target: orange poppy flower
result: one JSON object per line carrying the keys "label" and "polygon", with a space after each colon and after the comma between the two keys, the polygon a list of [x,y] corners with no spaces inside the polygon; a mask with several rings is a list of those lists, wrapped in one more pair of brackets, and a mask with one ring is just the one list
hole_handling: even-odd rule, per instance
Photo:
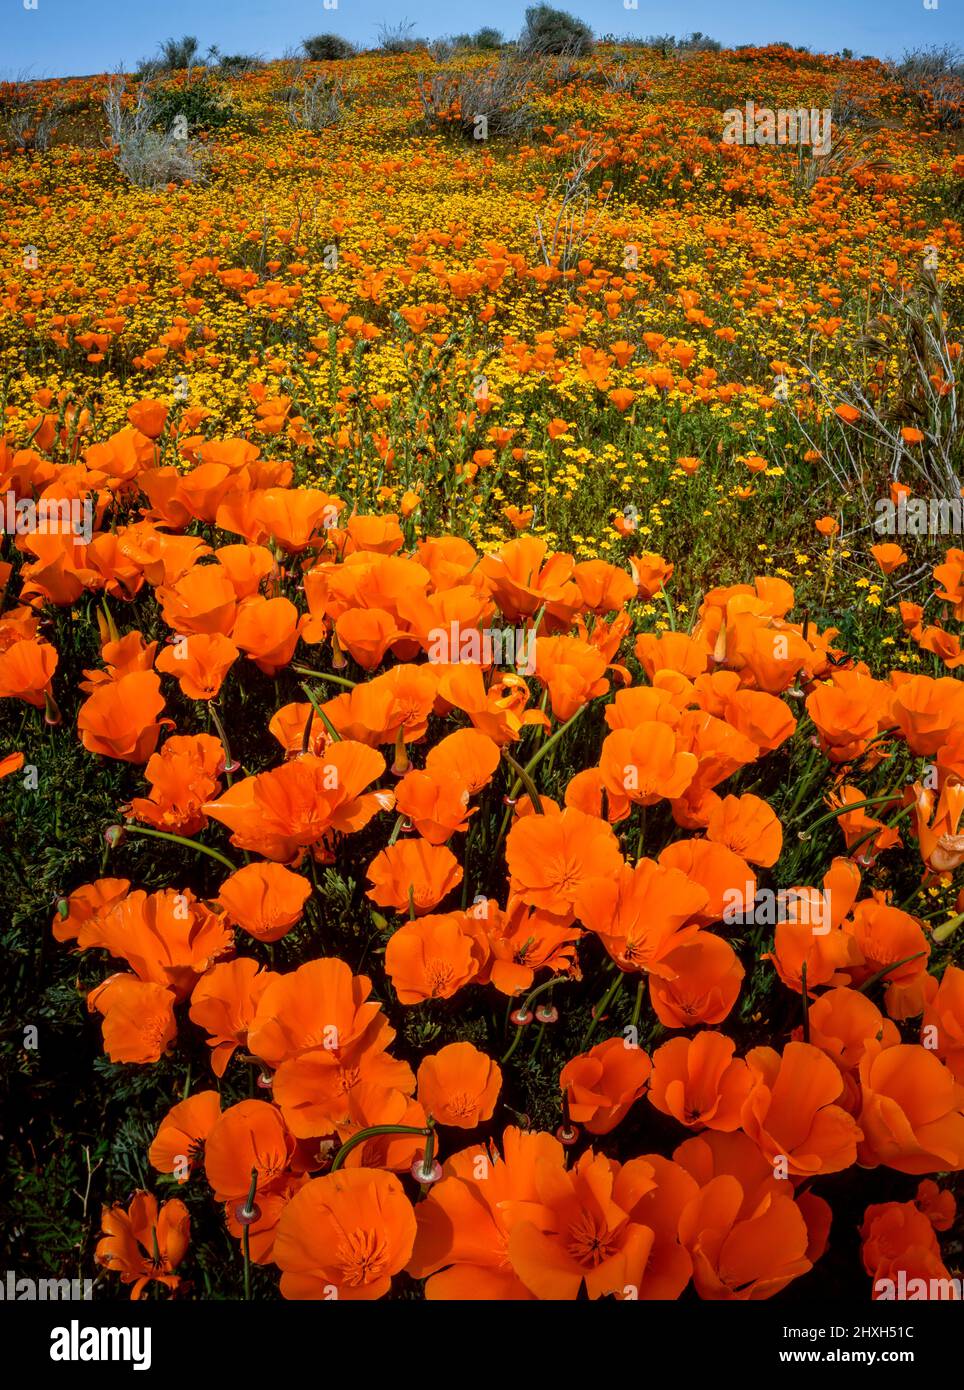
{"label": "orange poppy flower", "polygon": [[177,736],[168,738],[159,752],[152,755],[147,764],[145,775],[152,788],[148,798],[134,798],[124,812],[126,817],[168,832],[188,836],[194,835],[208,823],[201,807],[220,791],[219,776],[224,767],[224,752],[220,740],[206,734]]}
{"label": "orange poppy flower", "polygon": [[[314,1048],[282,1062],[273,1078],[273,1094],[291,1131],[299,1139],[314,1138],[338,1133],[343,1139],[367,1125],[391,1123],[414,1123],[401,1117],[410,1111],[409,1097],[415,1088],[415,1078],[408,1064],[389,1055],[387,1049],[396,1035],[380,1013],[361,1037],[341,1047]],[[404,1166],[405,1145],[394,1144],[380,1151],[386,1166],[394,1167],[400,1157]],[[376,1149],[369,1150],[367,1144],[350,1156],[356,1165],[371,1166],[361,1159],[375,1156]]]}
{"label": "orange poppy flower", "polygon": [[949,1231],[953,1226],[957,1205],[954,1195],[951,1191],[939,1189],[937,1183],[929,1179],[925,1179],[919,1185],[913,1201],[920,1212],[924,1213],[935,1231]]}
{"label": "orange poppy flower", "polygon": [[257,1174],[256,1194],[263,1195],[286,1181],[295,1144],[277,1107],[265,1101],[245,1100],[231,1106],[222,1113],[206,1136],[204,1158],[205,1173],[217,1200],[223,1202],[247,1200],[253,1172]]}
{"label": "orange poppy flower", "polygon": [[426,758],[426,771],[434,775],[457,774],[472,796],[489,784],[500,761],[500,752],[498,744],[484,734],[474,729],[462,729],[448,735],[432,747]]}
{"label": "orange poppy flower", "polygon": [[859,844],[861,851],[856,857],[858,863],[862,865],[871,864],[876,854],[888,849],[901,846],[902,842],[899,831],[871,815],[865,807],[848,812],[844,809],[848,804],[867,801],[867,795],[857,786],[850,784],[842,784],[837,791],[827,796],[827,806],[843,812],[836,819],[845,839],[848,851]]}
{"label": "orange poppy flower", "polygon": [[104,878],[77,888],[66,900],[66,912],[55,914],[52,925],[53,936],[60,942],[76,939],[79,947],[85,949],[103,944],[100,929],[100,919],[114,904],[126,896],[131,887],[130,880],[119,878]]}
{"label": "orange poppy flower", "polygon": [[44,706],[59,659],[56,648],[39,640],[29,639],[15,642],[5,650],[0,650],[0,698],[18,698],[39,709]]}
{"label": "orange poppy flower", "polygon": [[307,962],[290,973],[274,976],[259,999],[256,1013],[247,1033],[250,1051],[272,1067],[315,1048],[343,1049],[360,1039],[382,1012],[376,1002],[367,1002],[372,988],[371,980],[365,975],[354,976],[345,962],[331,956]]}
{"label": "orange poppy flower", "polygon": [[654,1051],[649,1098],[654,1107],[688,1127],[732,1131],[741,1127],[741,1111],[753,1085],[753,1079],[745,1062],[735,1057],[735,1043],[720,1033],[703,1029],[691,1039],[673,1038]]}
{"label": "orange poppy flower", "polygon": [[868,1206],[860,1232],[862,1243],[861,1254],[864,1267],[873,1280],[872,1293],[874,1299],[914,1298],[912,1280],[922,1279],[925,1298],[934,1286],[931,1280],[941,1280],[951,1298],[954,1289],[949,1270],[944,1266],[934,1229],[924,1213],[913,1203],[889,1202]]}
{"label": "orange poppy flower", "polygon": [[641,1047],[628,1045],[625,1037],[614,1037],[606,1040],[568,1062],[560,1072],[560,1088],[568,1096],[570,1117],[573,1122],[584,1126],[590,1134],[609,1134],[625,1117],[633,1104],[645,1093],[652,1069],[650,1058]]}
{"label": "orange poppy flower", "polygon": [[300,859],[304,850],[323,854],[326,838],[333,832],[351,833],[362,829],[381,809],[390,809],[395,798],[388,792],[365,792],[365,788],[386,769],[381,754],[359,743],[343,740],[328,747],[323,757],[307,754],[270,771],[237,781],[216,801],[205,804],[204,812],[231,828],[233,844],[279,862],[290,863]]}
{"label": "orange poppy flower", "polygon": [[237,593],[225,568],[218,564],[196,564],[171,585],[161,585],[154,591],[165,622],[176,633],[219,633],[229,636],[237,616]]}
{"label": "orange poppy flower", "polygon": [[[811,1003],[808,1012],[811,1044],[820,1048],[844,1071],[854,1071],[861,1062],[869,1044],[879,1042],[885,1048],[900,1043],[900,1035],[895,1025],[883,1016],[867,996],[850,988],[838,986],[827,990]],[[802,1028],[794,1032],[794,1039],[800,1041]]]}
{"label": "orange poppy flower", "polygon": [[588,876],[576,885],[573,903],[577,917],[590,930],[596,933],[611,956],[623,970],[650,972],[670,979],[675,973],[665,961],[669,953],[696,935],[698,927],[692,919],[706,903],[706,891],[677,870],[643,857],[634,867],[624,863],[601,874]]}
{"label": "orange poppy flower", "polygon": [[516,898],[511,898],[504,914],[493,901],[477,902],[467,915],[469,922],[477,923],[491,952],[491,959],[480,971],[479,983],[491,983],[502,993],[510,996],[531,989],[537,970],[545,966],[556,974],[573,969],[576,942],[583,933],[568,914],[559,915],[528,906]]}
{"label": "orange poppy flower", "polygon": [[[773,1179],[764,1160],[762,1171],[754,1165],[753,1154],[740,1149],[741,1143],[756,1152],[744,1135],[709,1133],[680,1145],[673,1158],[698,1179],[701,1191],[685,1206],[679,1221],[679,1238],[692,1257],[694,1286],[702,1299],[717,1301],[744,1301],[771,1298],[812,1267],[808,1254],[810,1237],[803,1211],[791,1197],[782,1191],[786,1185]],[[756,1163],[763,1161],[757,1151]]]}
{"label": "orange poppy flower", "polygon": [[886,970],[885,1006],[890,1017],[898,1020],[919,1015],[924,1005],[927,964],[931,947],[915,918],[875,897],[859,902],[844,929],[851,934],[859,953],[859,963],[849,966],[852,983],[859,985],[882,970]]}
{"label": "orange poppy flower", "polygon": [[581,602],[580,593],[572,578],[575,565],[572,556],[561,553],[547,553],[546,541],[536,537],[526,536],[507,542],[498,552],[484,556],[478,569],[488,582],[493,596],[505,618],[514,623],[532,616],[545,604],[547,623],[544,619],[544,630],[551,632],[553,620],[569,625]]}
{"label": "orange poppy flower", "polygon": [[468,817],[475,813],[468,807],[469,791],[457,772],[410,770],[397,785],[395,797],[397,811],[408,817],[418,834],[432,845],[441,845],[455,833],[468,829]]}
{"label": "orange poppy flower", "polygon": [[89,1010],[99,1012],[103,1018],[102,1032],[105,1052],[112,1062],[157,1063],[176,1037],[177,1029],[174,1013],[175,995],[161,984],[143,981],[132,975],[115,974],[88,994],[87,1005]]}
{"label": "orange poppy flower", "polygon": [[509,832],[506,842],[506,860],[511,877],[510,890],[528,904],[560,915],[571,911],[584,882],[617,874],[622,864],[618,843],[608,823],[572,808],[567,808],[558,815],[529,815],[517,819]]}
{"label": "orange poppy flower", "polygon": [[301,918],[305,904],[312,891],[311,882],[276,863],[244,865],[221,884],[217,900],[231,921],[260,941],[272,942],[281,939]]}
{"label": "orange poppy flower", "polygon": [[136,671],[97,687],[79,710],[77,724],[83,746],[90,752],[131,763],[146,763],[156,748],[162,726],[156,718],[164,707],[159,678],[153,671]]}
{"label": "orange poppy flower", "polygon": [[430,911],[462,881],[463,871],[453,853],[445,847],[420,838],[399,841],[380,852],[368,867],[367,876],[373,887],[367,890],[367,896],[380,906],[392,907],[401,912],[411,910],[420,915]]}
{"label": "orange poppy flower", "polygon": [[292,1198],[281,1215],[272,1257],[282,1270],[280,1286],[283,1297],[293,1299],[373,1300],[382,1297],[390,1291],[392,1276],[402,1270],[411,1256],[416,1230],[416,1216],[398,1178],[379,1169],[349,1168],[309,1181]]}
{"label": "orange poppy flower", "polygon": [[884,575],[889,575],[908,562],[908,556],[899,545],[892,543],[887,543],[870,546],[870,551]]}
{"label": "orange poppy flower", "polygon": [[572,636],[540,637],[536,639],[536,675],[549,691],[553,715],[560,721],[569,720],[587,701],[609,692],[609,682],[603,677],[607,666],[606,657],[589,643]]}
{"label": "orange poppy flower", "polygon": [[290,662],[298,641],[300,621],[298,611],[290,600],[282,596],[271,598],[256,596],[245,601],[240,607],[231,635],[232,640],[267,676],[273,676]]}
{"label": "orange poppy flower", "polygon": [[964,862],[964,835],[960,828],[961,818],[964,813],[964,783],[945,781],[935,804],[935,797],[931,790],[924,789],[920,783],[913,784],[916,831],[921,857],[929,870],[937,874],[954,873]]}
{"label": "orange poppy flower", "polygon": [[422,1059],[417,1072],[418,1098],[426,1113],[442,1125],[471,1129],[491,1118],[502,1086],[502,1074],[498,1065],[490,1057],[467,1042],[455,1042]]}
{"label": "orange poppy flower", "polygon": [[157,983],[172,990],[180,1000],[192,990],[197,978],[233,946],[233,935],[229,925],[189,890],[165,889],[151,895],[137,889],[118,901],[103,915],[100,926],[101,945],[117,958],[126,960],[140,980]]}
{"label": "orange poppy flower", "polygon": [[949,739],[952,731],[964,722],[964,683],[952,677],[932,678],[925,676],[914,676],[902,682],[894,692],[892,709],[894,719],[912,752],[919,757],[933,757]]}
{"label": "orange poppy flower", "polygon": [[260,969],[257,962],[249,957],[240,958],[216,964],[203,975],[192,992],[189,1014],[190,1019],[208,1032],[208,1046],[212,1049],[211,1063],[215,1076],[223,1076],[236,1048],[246,1046],[248,1030],[255,1016],[259,1000],[269,984],[279,977],[274,972]]}
{"label": "orange poppy flower", "polygon": [[666,1028],[689,1028],[697,1024],[712,1025],[720,1023],[728,1016],[737,1000],[745,972],[729,941],[704,931],[699,932],[663,957],[667,976],[649,974],[650,998],[657,1017]]}
{"label": "orange poppy flower", "polygon": [[610,1295],[624,1298],[627,1288],[640,1288],[655,1239],[653,1229],[629,1218],[629,1199],[643,1194],[631,1182],[625,1194],[616,1188],[620,1168],[605,1156],[585,1151],[570,1171],[560,1171],[547,1161],[537,1162],[535,1175],[538,1199],[511,1228],[508,1241],[508,1262],[525,1286],[541,1300],[576,1300],[583,1289],[591,1300]]}
{"label": "orange poppy flower", "polygon": [[808,990],[823,985],[849,984],[851,978],[846,972],[860,961],[860,952],[854,936],[842,926],[860,888],[860,872],[852,862],[843,858],[835,858],[823,880],[823,890],[801,887],[786,890],[784,901],[784,918],[775,925],[773,951],[760,958],[771,961],[784,984],[796,993],[801,992],[805,965]]}
{"label": "orange poppy flower", "polygon": [[922,1039],[945,1064],[960,1084],[964,1085],[964,969],[948,962],[939,983],[930,975],[925,983],[926,999],[922,1023]]}
{"label": "orange poppy flower", "polygon": [[173,1290],[180,1284],[180,1277],[174,1271],[186,1254],[190,1238],[190,1219],[187,1209],[179,1199],[172,1199],[159,1204],[152,1194],[139,1190],[126,1210],[120,1204],[103,1208],[100,1238],[95,1250],[95,1261],[108,1270],[119,1273],[123,1284],[131,1285],[131,1300],[139,1300],[149,1282],[157,1282]]}
{"label": "orange poppy flower", "polygon": [[649,600],[662,590],[672,576],[675,567],[655,552],[645,552],[637,556],[630,557],[629,563],[631,576],[636,584],[638,596],[643,599]]}
{"label": "orange poppy flower", "polygon": [[426,1278],[425,1297],[430,1300],[532,1301],[535,1297],[514,1271],[508,1259],[509,1232],[527,1203],[538,1201],[537,1171],[563,1169],[563,1147],[549,1134],[521,1130],[509,1125],[502,1134],[503,1159],[493,1144],[469,1146],[444,1162],[442,1179],[431,1187],[427,1198],[416,1207],[417,1233],[407,1271],[416,1278]]}
{"label": "orange poppy flower", "polygon": [[869,1167],[884,1164],[901,1172],[917,1175],[941,1171],[958,1171],[964,1168],[964,1089],[935,1054],[922,1046],[904,1044],[883,1048],[869,1043],[859,1069],[862,1103],[859,1120],[863,1138],[858,1151],[860,1164]]}
{"label": "orange poppy flower", "polygon": [[769,1160],[785,1159],[788,1173],[803,1176],[840,1171],[855,1162],[861,1131],[850,1114],[834,1103],[844,1090],[843,1078],[834,1063],[818,1047],[801,1042],[789,1042],[781,1055],[769,1047],[754,1048],[745,1057],[752,1076],[752,1087],[742,1109],[742,1128]]}
{"label": "orange poppy flower", "polygon": [[385,953],[385,969],[401,1004],[415,1004],[431,998],[449,998],[478,975],[487,955],[476,934],[471,931],[468,914],[452,912],[445,914],[426,915],[404,924],[390,937]]}
{"label": "orange poppy flower", "polygon": [[220,1094],[216,1091],[208,1090],[199,1092],[173,1106],[161,1122],[150,1148],[148,1156],[151,1164],[158,1172],[173,1174],[180,1183],[186,1182],[203,1158],[204,1143],[221,1113]]}
{"label": "orange poppy flower", "polygon": [[751,794],[728,796],[724,799],[717,799],[710,814],[706,833],[710,840],[723,844],[749,862],[768,868],[775,864],[782,850],[783,834],[781,822],[767,802]]}
{"label": "orange poppy flower", "polygon": [[600,560],[591,560],[575,564],[573,576],[582,597],[584,609],[601,617],[611,612],[620,613],[629,601],[637,596],[638,590],[636,582],[626,570]]}
{"label": "orange poppy flower", "polygon": [[725,846],[710,840],[690,838],[675,841],[660,852],[658,859],[660,865],[678,870],[705,891],[706,903],[692,915],[696,924],[706,926],[720,921],[731,914],[737,917],[744,914],[752,904],[756,890],[756,876],[746,861]]}

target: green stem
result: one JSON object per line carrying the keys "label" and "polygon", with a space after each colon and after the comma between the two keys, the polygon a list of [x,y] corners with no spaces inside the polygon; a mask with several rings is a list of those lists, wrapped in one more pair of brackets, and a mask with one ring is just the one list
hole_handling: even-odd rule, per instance
{"label": "green stem", "polygon": [[341,740],[341,736],[334,727],[331,721],[318,703],[317,698],[308,686],[304,683],[300,683],[300,687],[307,697],[310,702],[315,713],[325,726],[332,740],[336,742]]}
{"label": "green stem", "polygon": [[355,1147],[371,1138],[389,1134],[406,1134],[423,1136],[427,1138],[434,1130],[430,1127],[418,1127],[390,1124],[369,1127],[359,1131],[344,1143],[338,1151],[333,1161],[330,1172],[334,1172],[343,1166],[344,1161],[348,1155]]}
{"label": "green stem", "polygon": [[541,799],[533,781],[524,768],[508,753],[507,749],[503,749],[503,756],[515,772],[518,780],[526,790],[534,810],[539,815],[545,814]]}
{"label": "green stem", "polygon": [[595,1009],[580,1047],[580,1053],[585,1051],[597,1026],[616,994],[622,986],[625,973],[619,969],[615,978],[608,990]]}
{"label": "green stem", "polygon": [[293,664],[290,669],[296,673],[338,685],[348,689],[354,689],[358,683],[329,673],[321,672],[298,665]]}
{"label": "green stem", "polygon": [[893,802],[899,798],[897,793],[890,793],[881,796],[847,804],[833,810],[818,818],[806,833],[799,832],[798,837],[805,840],[809,840],[817,829],[826,823],[854,811],[868,807]]}
{"label": "green stem", "polygon": [[900,967],[926,955],[926,951],[919,951],[879,970],[860,986],[858,992],[867,993],[872,986],[892,972]]}
{"label": "green stem", "polygon": [[194,840],[171,833],[159,831],[131,823],[127,823],[124,828],[125,833],[135,833],[176,843],[209,856],[228,868],[233,873],[239,867],[219,852]]}

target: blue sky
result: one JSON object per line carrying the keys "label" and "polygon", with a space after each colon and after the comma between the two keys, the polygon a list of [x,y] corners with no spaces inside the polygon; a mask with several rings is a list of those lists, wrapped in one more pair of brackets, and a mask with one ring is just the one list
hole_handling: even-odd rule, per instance
{"label": "blue sky", "polygon": [[[283,0],[0,0],[0,77],[29,76],[36,78],[88,74],[132,65],[155,52],[160,39],[191,33],[205,46],[216,42],[223,52],[248,52],[274,58],[309,34],[332,31],[360,44],[374,45],[379,25],[412,19],[419,34],[429,37],[491,25],[514,37],[523,22],[525,0],[482,0],[454,5],[443,0],[326,0]],[[727,45],[783,40],[831,53],[846,47],[881,57],[899,56],[905,48],[964,39],[963,0],[936,0],[937,8],[928,9],[923,0],[811,0],[795,5],[742,0],[737,5],[721,5],[718,0],[677,0],[669,7],[638,0],[638,9],[626,9],[627,0],[562,0],[564,7],[584,18],[598,34],[707,33]]]}

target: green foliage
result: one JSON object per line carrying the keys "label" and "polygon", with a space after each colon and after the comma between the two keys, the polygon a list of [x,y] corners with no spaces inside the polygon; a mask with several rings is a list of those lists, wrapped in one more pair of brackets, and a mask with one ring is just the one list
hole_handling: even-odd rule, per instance
{"label": "green foliage", "polygon": [[357,51],[350,42],[335,34],[326,33],[307,37],[302,42],[302,48],[307,58],[312,61],[338,61],[353,57]]}
{"label": "green foliage", "polygon": [[520,48],[525,52],[535,54],[565,54],[571,56],[584,56],[592,51],[594,44],[593,34],[588,25],[569,13],[544,4],[527,8],[525,26],[519,40]]}
{"label": "green foliage", "polygon": [[216,84],[203,80],[184,86],[169,85],[153,90],[151,96],[153,124],[164,130],[170,130],[179,117],[183,117],[190,132],[221,128],[231,119],[231,109],[225,104]]}

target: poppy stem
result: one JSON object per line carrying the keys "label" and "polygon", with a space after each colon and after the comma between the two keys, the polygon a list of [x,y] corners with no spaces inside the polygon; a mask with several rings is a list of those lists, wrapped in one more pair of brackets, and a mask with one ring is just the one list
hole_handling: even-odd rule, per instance
{"label": "poppy stem", "polygon": [[422,1194],[426,1194],[431,1183],[434,1179],[435,1147],[435,1127],[430,1115],[427,1127],[426,1141],[421,1164],[421,1171],[427,1180],[421,1184]]}
{"label": "poppy stem", "polygon": [[619,970],[614,980],[594,1011],[588,1027],[581,1044],[580,1051],[585,1051],[597,1026],[606,1010],[621,987],[624,979],[624,972]]}
{"label": "poppy stem", "polygon": [[228,786],[232,785],[234,772],[238,769],[239,765],[234,762],[227,734],[217,710],[215,701],[208,701],[208,709],[211,717],[221,741],[224,752],[225,766],[224,771]]}
{"label": "poppy stem", "polygon": [[919,951],[879,970],[860,986],[858,992],[867,993],[872,986],[892,972],[900,967],[926,955],[926,951]]}
{"label": "poppy stem", "polygon": [[428,1126],[422,1127],[389,1124],[369,1127],[359,1131],[344,1143],[336,1154],[329,1171],[333,1173],[343,1166],[345,1160],[353,1148],[371,1138],[389,1134],[407,1134],[423,1136],[427,1138],[433,1131]]}
{"label": "poppy stem", "polygon": [[802,1022],[803,1042],[810,1044],[810,1038],[809,1002],[807,986],[807,969],[806,962],[803,962],[801,968],[802,1000]]}
{"label": "poppy stem", "polygon": [[637,986],[636,998],[631,1019],[631,1027],[636,1028],[640,1017],[644,990],[644,977],[641,976]]}
{"label": "poppy stem", "polygon": [[798,832],[798,838],[806,840],[811,839],[814,831],[827,822],[853,811],[894,801],[898,799],[898,794],[893,792],[884,795],[856,802],[848,803],[829,812],[814,821],[807,832]]}
{"label": "poppy stem", "polygon": [[676,617],[672,602],[665,588],[662,588],[660,592],[666,609],[670,630],[675,632],[677,627],[676,622]]}
{"label": "poppy stem", "polygon": [[[559,983],[558,977],[552,977],[532,990],[516,1012],[521,1015],[528,1013],[534,1000],[541,994]],[[523,1030],[521,1026],[516,1028],[515,1034],[509,1047],[501,1059],[500,1065],[503,1065],[511,1059],[521,1040]],[[510,998],[505,1021],[507,1027],[511,1012],[511,996]]]}
{"label": "poppy stem", "polygon": [[544,815],[545,813],[539,794],[532,779],[524,768],[509,754],[507,750],[503,748],[503,755],[516,774],[518,780],[526,790],[536,814]]}
{"label": "poppy stem", "polygon": [[305,693],[317,716],[321,719],[333,741],[341,741],[341,737],[328,717],[324,712],[318,703],[317,698],[308,686],[303,681],[300,685],[301,690]]}
{"label": "poppy stem", "polygon": [[307,676],[341,686],[348,689],[354,689],[358,683],[332,674],[318,671],[298,665],[292,664],[290,669],[298,674]]}
{"label": "poppy stem", "polygon": [[189,848],[197,852],[203,853],[216,860],[227,868],[233,873],[237,871],[237,865],[219,852],[192,839],[167,832],[159,831],[150,828],[128,823],[124,828],[125,834],[134,833],[173,842]]}
{"label": "poppy stem", "polygon": [[[530,777],[537,763],[557,744],[559,740],[581,715],[592,701],[582,706],[553,734],[540,746],[522,770]],[[497,853],[507,831],[513,809],[509,805],[506,809],[492,853],[493,857]],[[515,785],[510,791],[510,799],[514,799],[524,784],[517,778]]]}

